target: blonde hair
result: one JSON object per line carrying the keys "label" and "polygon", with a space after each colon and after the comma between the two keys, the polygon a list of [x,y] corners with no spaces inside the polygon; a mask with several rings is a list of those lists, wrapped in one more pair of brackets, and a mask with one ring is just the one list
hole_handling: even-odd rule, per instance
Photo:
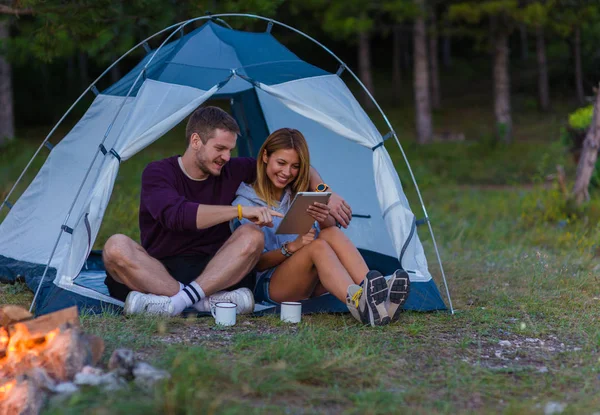
{"label": "blonde hair", "polygon": [[302,133],[296,129],[286,128],[282,128],[271,133],[267,138],[259,150],[257,160],[257,177],[253,187],[258,197],[265,201],[269,207],[275,206],[279,204],[275,196],[275,187],[266,174],[266,168],[267,164],[262,160],[265,152],[268,158],[276,151],[284,149],[294,149],[297,153],[300,160],[300,165],[298,176],[289,185],[292,192],[292,197],[298,192],[308,191],[310,179],[310,159],[308,147],[306,140]]}

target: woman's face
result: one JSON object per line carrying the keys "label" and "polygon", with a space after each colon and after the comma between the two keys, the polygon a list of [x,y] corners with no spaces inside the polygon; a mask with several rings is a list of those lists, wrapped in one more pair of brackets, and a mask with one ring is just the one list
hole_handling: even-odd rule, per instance
{"label": "woman's face", "polygon": [[276,188],[282,189],[295,180],[299,173],[300,165],[300,160],[295,149],[281,149],[272,153],[271,156],[267,156],[266,151],[263,155],[263,160],[266,164],[266,175]]}

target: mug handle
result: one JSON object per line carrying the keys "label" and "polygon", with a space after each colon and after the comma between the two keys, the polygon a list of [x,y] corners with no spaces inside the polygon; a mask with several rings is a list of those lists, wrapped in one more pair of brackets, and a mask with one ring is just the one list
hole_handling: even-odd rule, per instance
{"label": "mug handle", "polygon": [[211,304],[210,308],[212,316],[216,319],[216,305],[213,305]]}

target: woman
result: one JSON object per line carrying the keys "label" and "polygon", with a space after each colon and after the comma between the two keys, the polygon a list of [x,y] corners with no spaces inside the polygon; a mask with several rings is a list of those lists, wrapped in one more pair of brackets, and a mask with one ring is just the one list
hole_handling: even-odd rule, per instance
{"label": "woman", "polygon": [[[329,292],[346,304],[354,317],[365,324],[384,325],[397,319],[408,294],[409,276],[402,270],[397,271],[388,283],[379,271],[370,271],[358,250],[336,225],[335,220],[329,213],[328,205],[316,203],[307,210],[316,221],[315,225],[306,235],[276,235],[275,230],[282,219],[273,216],[273,228],[262,227],[265,238],[265,249],[256,266],[259,273],[255,293],[257,301],[268,301],[276,303],[287,301],[297,301]],[[288,211],[297,192],[309,191],[310,158],[306,139],[297,129],[283,128],[272,133],[262,145],[257,158],[257,179],[252,185],[242,183],[238,189],[233,205],[246,206],[267,206],[283,214]]]}

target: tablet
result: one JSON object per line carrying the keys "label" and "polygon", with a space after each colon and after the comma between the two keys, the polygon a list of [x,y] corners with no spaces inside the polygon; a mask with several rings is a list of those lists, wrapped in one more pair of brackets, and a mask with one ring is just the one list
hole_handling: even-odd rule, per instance
{"label": "tablet", "polygon": [[290,208],[280,223],[276,230],[275,234],[305,234],[309,232],[315,221],[315,219],[307,213],[307,208],[316,202],[327,204],[331,194],[330,192],[298,192],[295,197]]}

